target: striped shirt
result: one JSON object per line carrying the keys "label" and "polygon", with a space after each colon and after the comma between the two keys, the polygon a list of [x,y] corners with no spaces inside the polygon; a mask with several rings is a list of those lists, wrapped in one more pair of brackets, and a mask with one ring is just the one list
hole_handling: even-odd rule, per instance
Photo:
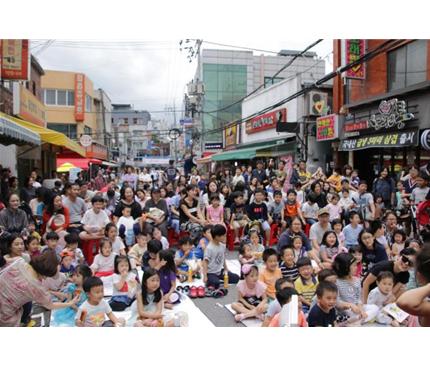
{"label": "striped shirt", "polygon": [[357,304],[361,304],[361,286],[359,278],[354,277],[352,281],[344,279],[337,279],[336,284],[338,288],[338,301],[346,302],[357,305]]}
{"label": "striped shirt", "polygon": [[290,268],[285,265],[284,261],[281,261],[279,264],[279,268],[281,269],[282,275],[284,278],[288,278],[289,280],[294,281],[297,279],[299,275],[297,266],[294,263],[293,267]]}

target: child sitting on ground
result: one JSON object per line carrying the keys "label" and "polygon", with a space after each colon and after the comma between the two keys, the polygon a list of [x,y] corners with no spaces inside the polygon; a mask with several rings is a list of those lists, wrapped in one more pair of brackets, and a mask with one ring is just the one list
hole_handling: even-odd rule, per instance
{"label": "child sitting on ground", "polygon": [[270,225],[272,222],[271,218],[268,214],[267,206],[264,201],[265,197],[265,190],[257,188],[254,195],[255,199],[254,202],[250,203],[247,210],[248,216],[250,221],[257,221],[261,223],[261,227],[265,233],[265,243],[268,248],[270,240],[270,232],[271,228]]}
{"label": "child sitting on ground", "polygon": [[176,275],[177,269],[175,263],[173,251],[169,250],[162,250],[159,254],[160,263],[159,265],[158,272],[160,279],[160,285],[163,295],[164,307],[168,309],[172,309],[174,304],[179,303],[179,296],[175,293],[176,287]]}
{"label": "child sitting on ground", "polygon": [[160,241],[156,240],[150,240],[147,245],[147,251],[143,254],[142,259],[142,269],[151,268],[157,269],[160,263],[160,259],[159,254],[162,250],[162,245]]}
{"label": "child sitting on ground", "polygon": [[137,243],[129,250],[128,255],[129,258],[131,263],[132,269],[136,269],[138,267],[142,266],[142,259],[144,254],[147,250],[147,235],[141,233],[137,235]]}
{"label": "child sitting on ground", "polygon": [[249,242],[245,240],[241,242],[239,249],[239,261],[241,265],[242,266],[246,264],[254,264],[255,260],[255,255],[254,255],[250,245]]}
{"label": "child sitting on ground", "polygon": [[295,264],[301,258],[306,257],[308,256],[306,248],[303,243],[303,238],[297,235],[293,237],[291,241],[294,253],[294,258]]}
{"label": "child sitting on ground", "polygon": [[248,224],[249,220],[248,216],[246,214],[246,207],[244,203],[244,198],[243,193],[239,192],[233,192],[232,197],[234,202],[232,203],[231,210],[230,228],[234,230],[235,239],[234,244],[240,244],[239,236],[240,228],[244,227]]}
{"label": "child sitting on ground", "polygon": [[250,240],[249,244],[252,252],[255,258],[255,262],[253,262],[259,266],[262,266],[263,264],[262,256],[265,249],[263,245],[260,242],[260,237],[258,231],[255,229],[251,229],[249,232],[249,240]]}
{"label": "child sitting on ground", "polygon": [[212,225],[205,225],[203,228],[202,232],[202,236],[197,246],[193,249],[195,258],[201,260],[202,260],[204,256],[204,252],[207,246],[212,239],[211,233]]}
{"label": "child sitting on ground", "polygon": [[[263,322],[262,327],[268,327],[271,321],[274,317],[274,316],[280,312],[282,308],[277,299],[273,300],[275,301],[271,301],[268,305],[268,308]],[[294,289],[294,283],[288,279],[283,277],[275,281],[275,287],[276,293],[280,292],[282,290],[287,287]]]}
{"label": "child sitting on ground", "polygon": [[316,196],[314,193],[310,193],[306,202],[302,204],[302,210],[303,216],[307,224],[312,225],[318,222],[318,217],[317,215],[319,208],[318,204],[316,202]]}
{"label": "child sitting on ground", "polygon": [[211,229],[212,240],[208,245],[204,254],[203,267],[203,282],[209,287],[218,288],[220,284],[220,281],[224,280],[224,276],[228,276],[228,284],[236,284],[239,280],[239,276],[229,271],[227,266],[225,257],[226,253],[226,234],[227,232],[225,227],[221,225],[216,225]]}
{"label": "child sitting on ground", "polygon": [[378,306],[379,310],[376,316],[376,322],[381,324],[390,325],[396,327],[400,326],[399,322],[382,311],[383,307],[388,304],[393,303],[397,300],[396,299],[392,292],[394,285],[394,278],[391,272],[386,271],[379,273],[376,280],[378,286],[370,291],[367,301],[368,304],[373,304]]}
{"label": "child sitting on ground", "polygon": [[342,231],[343,227],[342,221],[340,219],[336,219],[331,223],[333,231],[336,233],[336,234],[339,245],[340,248],[345,252],[347,252],[347,249],[345,247],[345,237]]}
{"label": "child sitting on ground", "polygon": [[40,249],[41,251],[40,241],[37,237],[33,236],[29,236],[25,243],[28,255],[29,255],[30,259],[34,257],[39,256],[41,253]]}
{"label": "child sitting on ground", "polygon": [[[336,284],[337,278],[336,272],[334,270],[325,268],[318,272],[317,279],[318,277],[318,283],[325,282],[325,281],[330,282]],[[314,305],[316,305],[318,301],[318,299],[317,295],[314,295],[313,299],[312,297],[311,308],[309,309],[312,309]]]}
{"label": "child sitting on ground", "polygon": [[183,327],[188,325],[188,317],[185,312],[180,312],[174,315],[174,317],[169,319],[162,314],[164,301],[163,300],[163,294],[160,285],[160,278],[156,270],[151,268],[146,268],[143,273],[141,294],[137,294],[137,310],[138,318],[135,324],[136,327]]}
{"label": "child sitting on ground", "polygon": [[336,233],[333,231],[326,231],[323,236],[321,245],[320,246],[320,254],[324,267],[331,269],[335,257],[338,253],[344,250],[340,248]]}
{"label": "child sitting on ground", "polygon": [[294,281],[298,278],[298,269],[296,265],[295,260],[294,248],[291,246],[287,246],[282,248],[280,252],[280,258],[279,267],[281,271],[284,278],[288,278],[289,280]]}
{"label": "child sitting on ground", "polygon": [[112,250],[112,245],[109,239],[103,237],[100,241],[100,253],[96,255],[92,264],[90,267],[96,277],[104,277],[112,275],[114,272],[114,263],[115,255]]}
{"label": "child sitting on ground", "polygon": [[327,208],[329,211],[329,221],[332,222],[335,220],[340,219],[342,210],[341,206],[339,204],[339,196],[337,193],[333,193],[330,201],[328,205],[327,204]]}
{"label": "child sitting on ground", "polygon": [[278,265],[278,255],[275,249],[271,248],[267,248],[263,253],[263,259],[265,266],[261,271],[258,279],[266,285],[266,294],[268,297],[269,301],[276,299],[276,293],[275,284],[277,279],[282,278],[282,273]]}
{"label": "child sitting on ground", "polygon": [[285,204],[284,213],[284,218],[285,222],[284,227],[291,224],[292,219],[297,216],[298,217],[299,217],[303,224],[306,224],[305,219],[302,213],[300,204],[297,200],[297,194],[294,189],[290,189],[287,193],[287,199]]}
{"label": "child sitting on ground", "polygon": [[68,278],[73,274],[75,267],[74,269],[73,262],[73,254],[67,250],[63,250],[61,254],[61,259],[60,272],[65,274]]}
{"label": "child sitting on ground", "polygon": [[393,260],[397,260],[399,258],[401,251],[405,248],[406,234],[403,230],[397,229],[393,232],[393,242],[391,246],[391,255]]}
{"label": "child sitting on ground", "polygon": [[178,268],[178,274],[180,282],[185,282],[188,277],[188,272],[190,268],[194,273],[198,273],[201,269],[201,265],[197,259],[193,246],[192,241],[190,237],[184,236],[179,241],[179,248],[176,253],[175,260],[176,267]]}
{"label": "child sitting on ground", "polygon": [[220,203],[220,198],[217,194],[210,196],[210,205],[206,207],[206,213],[208,222],[213,225],[219,224],[225,226],[224,221],[224,209],[222,205]]}
{"label": "child sitting on ground", "polygon": [[[287,287],[276,293],[276,298],[281,308],[280,312],[274,316],[270,322],[269,327],[278,327],[283,326],[280,319],[282,309],[291,302],[292,295],[298,295],[297,291],[293,288]],[[305,315],[300,308],[300,301],[297,308],[298,312],[298,324],[297,322],[298,327],[308,327]]]}
{"label": "child sitting on ground", "polygon": [[332,282],[327,281],[323,281],[318,284],[316,291],[317,303],[311,309],[309,313],[308,318],[309,327],[336,327],[336,309],[335,309],[337,298],[337,294],[338,290],[336,284]]}
{"label": "child sitting on ground", "polygon": [[168,250],[170,246],[168,241],[166,237],[163,236],[161,231],[158,227],[154,227],[152,233],[153,240],[154,239],[160,241],[162,245],[163,250]]}
{"label": "child sitting on ground", "polygon": [[302,309],[305,314],[309,311],[312,299],[315,294],[316,288],[318,281],[313,273],[313,269],[311,260],[307,257],[302,257],[297,262],[297,266],[299,273],[299,277],[295,280],[294,284],[295,288],[300,296],[300,300],[302,304]]}
{"label": "child sitting on ground", "polygon": [[355,274],[355,278],[356,277],[361,279],[363,274],[363,268],[362,257],[363,259],[362,246],[361,248],[360,244],[349,249],[349,253],[351,253],[355,259],[357,263],[357,269]]}
{"label": "child sitting on ground", "polygon": [[66,298],[66,294],[64,294],[63,290],[66,286],[67,282],[67,277],[64,273],[60,272],[61,267],[58,264],[58,270],[56,275],[52,277],[45,277],[42,281],[42,286],[50,292],[51,296],[53,301],[64,301]]}
{"label": "child sitting on ground", "polygon": [[78,235],[76,233],[67,234],[64,238],[66,245],[63,251],[63,252],[66,251],[71,254],[72,258],[72,263],[73,267],[75,267],[80,264],[83,264],[85,260],[82,250],[78,247],[79,239]]}
{"label": "child sitting on ground", "polygon": [[115,255],[113,281],[113,290],[112,297],[109,303],[113,311],[123,311],[131,305],[135,298],[137,290],[137,277],[135,273],[131,272],[131,265],[127,256],[123,256]]}
{"label": "child sitting on ground", "polygon": [[62,246],[58,245],[59,237],[57,233],[52,231],[48,232],[45,236],[46,245],[41,248],[41,253],[43,253],[48,249],[53,250],[56,254],[58,258],[60,258],[60,254],[62,250]]}
{"label": "child sitting on ground", "polygon": [[91,201],[92,204],[92,208],[86,211],[82,219],[82,223],[84,231],[79,234],[80,240],[88,240],[99,239],[103,238],[105,226],[110,222],[108,217],[103,209],[104,205],[104,201],[102,197],[98,196],[94,196]]}
{"label": "child sitting on ground", "polygon": [[90,268],[86,265],[82,264],[77,266],[71,278],[71,282],[64,290],[68,301],[79,295],[79,300],[76,304],[71,307],[61,309],[53,311],[53,318],[50,326],[70,327],[75,325],[75,316],[78,309],[87,299],[87,297],[83,289],[83,282],[88,278],[92,276],[92,272]]}
{"label": "child sitting on ground", "polygon": [[108,223],[105,228],[105,233],[104,231],[105,236],[109,239],[112,245],[113,253],[116,255],[126,255],[125,245],[124,244],[122,240],[118,235],[118,229],[114,223]]}
{"label": "child sitting on ground", "polygon": [[[75,325],[79,327],[112,327],[112,325],[116,327],[122,326],[126,323],[122,318],[118,319],[113,313],[111,308],[107,302],[103,298],[104,294],[103,285],[103,281],[98,277],[88,277],[83,284],[83,289],[87,296],[87,300],[79,307],[75,317]],[[111,322],[105,321],[106,316],[107,316]]]}
{"label": "child sitting on ground", "polygon": [[135,242],[134,229],[133,229],[135,221],[131,214],[131,206],[124,206],[122,212],[122,216],[118,219],[117,226],[119,235],[124,241],[126,246],[129,247],[133,246],[134,242]]}
{"label": "child sitting on ground", "polygon": [[258,268],[256,265],[244,264],[241,269],[244,279],[239,282],[237,286],[238,294],[238,301],[232,304],[232,309],[236,311],[235,320],[239,322],[247,318],[255,317],[264,320],[264,313],[267,309],[267,297],[265,293],[266,289],[266,285],[258,280]]}

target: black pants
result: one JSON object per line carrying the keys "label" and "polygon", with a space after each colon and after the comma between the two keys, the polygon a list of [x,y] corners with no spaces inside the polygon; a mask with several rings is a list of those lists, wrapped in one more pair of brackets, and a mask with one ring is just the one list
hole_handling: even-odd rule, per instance
{"label": "black pants", "polygon": [[109,304],[113,311],[123,311],[130,306],[126,304],[126,303],[114,301],[110,301]]}
{"label": "black pants", "polygon": [[31,318],[32,306],[32,302],[28,302],[23,305],[23,311],[21,319],[21,323],[25,324],[26,325],[30,322]]}
{"label": "black pants", "polygon": [[[219,288],[220,284],[222,284],[224,280],[224,275],[223,270],[219,275],[210,273],[207,274],[207,285],[208,287],[213,286],[211,287]],[[228,274],[228,280],[229,284],[235,284],[239,282],[239,276],[229,271]]]}

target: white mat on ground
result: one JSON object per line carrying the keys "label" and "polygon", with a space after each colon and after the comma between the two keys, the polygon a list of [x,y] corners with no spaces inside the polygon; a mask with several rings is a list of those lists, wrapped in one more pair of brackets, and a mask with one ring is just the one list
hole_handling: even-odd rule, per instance
{"label": "white mat on ground", "polygon": [[[255,318],[250,318],[242,321],[240,322],[243,324],[247,327],[261,327],[262,323],[263,322],[259,319]],[[232,309],[231,304],[228,304],[224,306],[228,311],[234,315],[238,313]]]}
{"label": "white mat on ground", "polygon": [[[199,327],[201,328],[214,327],[214,325],[195,305],[190,298],[184,295],[181,295],[181,303],[174,306],[174,309],[170,310],[165,309],[164,313],[169,316],[173,316],[174,314],[182,311],[188,314],[189,323],[188,327]],[[122,312],[114,312],[115,316],[119,318],[124,318],[127,323],[127,327],[132,327],[136,321],[136,300],[130,308]],[[51,322],[53,317],[53,312],[51,312]],[[105,298],[106,301],[110,299]]]}

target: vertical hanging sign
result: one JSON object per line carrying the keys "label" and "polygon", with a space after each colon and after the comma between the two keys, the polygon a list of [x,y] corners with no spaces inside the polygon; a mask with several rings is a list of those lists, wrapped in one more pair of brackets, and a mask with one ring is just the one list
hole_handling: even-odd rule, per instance
{"label": "vertical hanging sign", "polygon": [[[345,42],[345,50],[346,64],[352,63],[362,57],[365,53],[365,48],[366,44],[364,39],[346,39]],[[345,72],[345,77],[353,79],[365,79],[365,75],[366,69],[365,63],[361,63],[351,68]]]}
{"label": "vertical hanging sign", "polygon": [[84,107],[85,101],[85,78],[84,74],[75,74],[75,120],[80,122],[84,121],[85,117],[85,109],[84,111],[85,105]]}

